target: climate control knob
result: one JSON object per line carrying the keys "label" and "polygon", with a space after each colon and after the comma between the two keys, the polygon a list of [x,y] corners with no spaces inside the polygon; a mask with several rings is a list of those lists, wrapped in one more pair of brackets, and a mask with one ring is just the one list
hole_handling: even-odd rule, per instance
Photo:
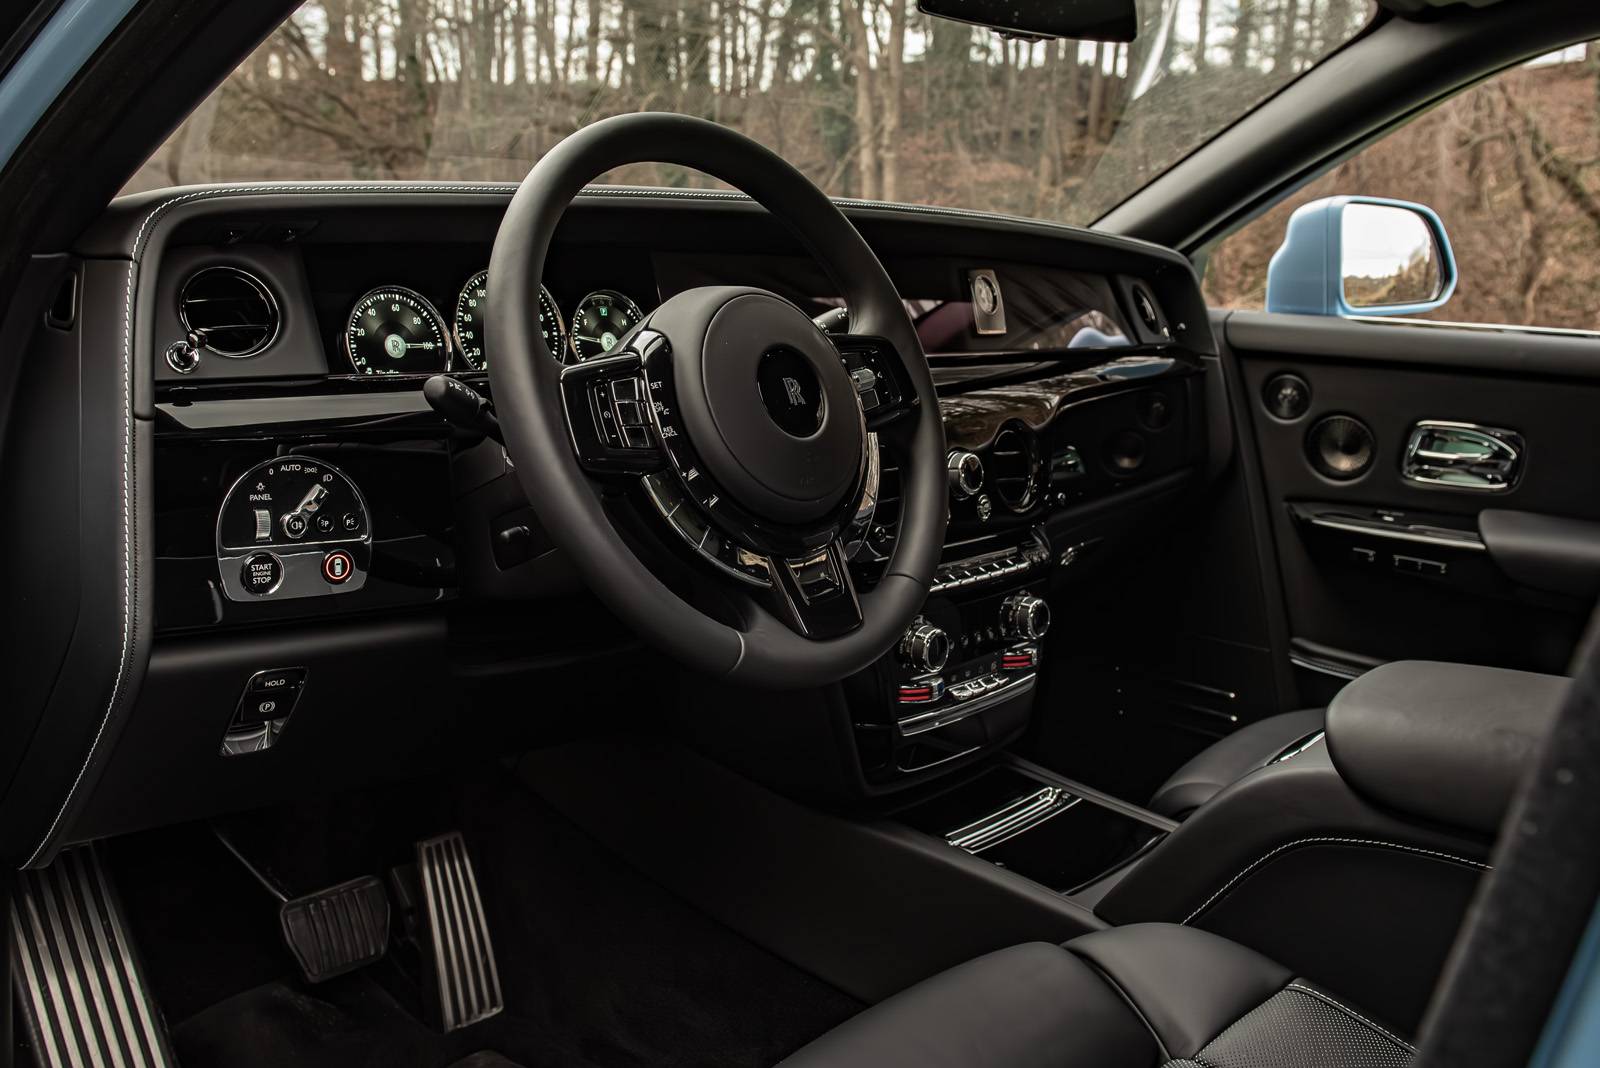
{"label": "climate control knob", "polygon": [[966,449],[952,449],[947,455],[947,470],[951,497],[957,500],[963,500],[976,494],[982,487],[984,479],[984,470],[981,458],[976,454]]}
{"label": "climate control knob", "polygon": [[948,635],[942,628],[927,622],[914,622],[902,638],[899,649],[900,657],[907,667],[919,673],[937,673],[945,667],[951,651],[951,643]]}
{"label": "climate control knob", "polygon": [[1002,604],[1000,612],[1001,629],[1007,637],[1028,640],[1038,640],[1047,633],[1050,623],[1050,610],[1048,604],[1043,598],[1027,593],[1018,593],[1007,598]]}

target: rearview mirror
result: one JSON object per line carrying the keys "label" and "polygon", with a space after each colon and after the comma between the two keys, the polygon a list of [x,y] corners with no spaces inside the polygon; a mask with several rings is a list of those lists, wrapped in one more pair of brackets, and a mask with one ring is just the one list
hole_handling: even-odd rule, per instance
{"label": "rearview mirror", "polygon": [[1036,38],[1066,38],[1115,42],[1135,41],[1137,26],[1135,0],[918,0],[918,10],[927,15],[989,28],[1003,34]]}
{"label": "rearview mirror", "polygon": [[1268,271],[1266,307],[1271,312],[1347,316],[1409,316],[1435,309],[1448,302],[1457,282],[1456,262],[1439,216],[1424,205],[1378,198],[1342,196],[1321,199],[1302,206],[1290,218],[1283,243],[1272,258]]}

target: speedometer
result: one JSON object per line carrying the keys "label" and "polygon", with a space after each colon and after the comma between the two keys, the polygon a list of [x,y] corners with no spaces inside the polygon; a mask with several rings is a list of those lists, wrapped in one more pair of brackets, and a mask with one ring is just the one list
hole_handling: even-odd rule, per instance
{"label": "speedometer", "polygon": [[346,350],[355,372],[365,374],[432,374],[446,370],[448,354],[446,330],[442,317],[426,299],[412,290],[396,286],[386,286],[371,291],[358,300],[351,313],[345,333]]}
{"label": "speedometer", "polygon": [[644,317],[637,304],[622,294],[611,290],[598,290],[584,297],[575,310],[571,327],[572,348],[580,361],[608,354],[616,349],[623,336]]}
{"label": "speedometer", "polygon": [[[468,368],[479,371],[486,369],[483,333],[483,318],[487,295],[487,270],[482,270],[472,276],[463,286],[456,303],[454,315],[454,332],[459,351]],[[541,285],[539,295],[539,315],[542,336],[549,350],[558,361],[566,362],[570,353],[559,308],[550,292]]]}

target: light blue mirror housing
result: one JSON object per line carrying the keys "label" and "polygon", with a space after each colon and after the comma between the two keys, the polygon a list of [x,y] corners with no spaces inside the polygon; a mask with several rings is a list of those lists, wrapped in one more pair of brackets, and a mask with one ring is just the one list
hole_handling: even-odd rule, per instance
{"label": "light blue mirror housing", "polygon": [[1329,316],[1403,316],[1432,311],[1448,302],[1457,285],[1457,264],[1440,216],[1425,205],[1392,199],[1356,196],[1335,196],[1314,201],[1295,210],[1287,225],[1284,242],[1273,256],[1268,267],[1266,311]]}

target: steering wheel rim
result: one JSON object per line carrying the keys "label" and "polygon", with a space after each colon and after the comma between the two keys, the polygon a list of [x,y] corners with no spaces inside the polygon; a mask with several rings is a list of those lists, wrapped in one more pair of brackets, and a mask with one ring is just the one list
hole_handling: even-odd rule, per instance
{"label": "steering wheel rim", "polygon": [[[794,687],[833,681],[860,670],[891,649],[925,601],[942,548],[946,519],[943,427],[930,373],[900,295],[870,247],[832,201],[787,162],[754,141],[715,123],[682,115],[643,112],[599,121],[564,139],[541,159],[520,184],[497,233],[489,266],[486,329],[491,389],[506,443],[520,480],[553,542],[566,553],[595,594],[648,641],[689,666],[743,684]],[[671,163],[703,171],[746,193],[792,231],[840,289],[857,331],[884,339],[896,354],[909,391],[906,415],[878,431],[894,445],[901,465],[901,518],[890,560],[878,585],[860,596],[860,625],[849,633],[828,638],[806,638],[752,602],[740,628],[714,618],[676,594],[638,558],[608,518],[598,490],[575,455],[562,392],[562,367],[544,343],[535,300],[552,237],[568,206],[589,183],[614,168],[639,162]]]}

